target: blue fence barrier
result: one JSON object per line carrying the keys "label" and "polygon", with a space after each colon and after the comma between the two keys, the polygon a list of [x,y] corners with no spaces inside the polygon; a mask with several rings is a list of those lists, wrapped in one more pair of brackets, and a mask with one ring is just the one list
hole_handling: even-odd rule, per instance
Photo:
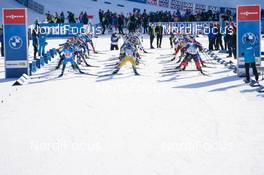
{"label": "blue fence barrier", "polygon": [[54,48],[53,48],[48,51],[47,52],[43,57],[42,55],[39,59],[35,59],[31,61],[30,60],[29,67],[30,71],[30,75],[32,75],[32,73],[36,73],[35,72],[46,64],[48,64],[52,59],[53,58],[54,58],[57,53],[57,50]]}

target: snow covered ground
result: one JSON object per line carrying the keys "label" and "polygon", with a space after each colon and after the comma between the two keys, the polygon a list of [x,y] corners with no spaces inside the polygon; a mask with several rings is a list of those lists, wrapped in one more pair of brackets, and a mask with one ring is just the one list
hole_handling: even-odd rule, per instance
{"label": "snow covered ground", "polygon": [[[162,49],[148,50],[148,54],[142,54],[143,62],[140,66],[139,72],[142,76],[134,76],[132,70],[129,66],[122,69],[121,74],[110,78],[101,78],[74,73],[69,66],[63,78],[55,78],[60,74],[60,70],[52,71],[56,64],[56,60],[34,75],[29,84],[22,87],[11,87],[12,81],[0,80],[0,141],[0,175],[56,175],[60,174],[69,175],[75,174],[84,175],[207,175],[263,175],[264,149],[264,98],[247,85],[231,71],[218,64],[209,64],[212,68],[204,69],[210,76],[204,76],[194,70],[167,75],[158,74],[163,67],[170,66],[166,61],[172,58],[172,51],[169,47],[169,40],[165,37]],[[110,71],[106,65],[115,62],[110,60],[118,55],[118,51],[109,51],[109,36],[95,38],[95,45],[100,54],[92,54],[89,63],[101,67],[85,68],[87,72],[103,74]],[[49,47],[56,47],[61,41],[54,40],[49,42]],[[149,49],[149,39],[144,39],[144,46]],[[1,59],[1,77],[3,79],[3,60]],[[205,44],[207,39],[202,37],[198,39]],[[188,70],[195,69],[192,64]]]}

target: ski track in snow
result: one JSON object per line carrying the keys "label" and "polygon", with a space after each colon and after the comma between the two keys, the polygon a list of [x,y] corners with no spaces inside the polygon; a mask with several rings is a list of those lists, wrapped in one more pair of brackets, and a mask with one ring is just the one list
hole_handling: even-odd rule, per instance
{"label": "ski track in snow", "polygon": [[[264,175],[263,165],[264,159],[264,119],[263,96],[247,85],[231,71],[219,64],[207,64],[213,67],[204,69],[210,76],[204,76],[195,71],[189,71],[170,74],[160,74],[162,68],[174,65],[165,61],[172,58],[172,51],[169,47],[169,40],[165,37],[163,41],[163,48],[154,50],[146,49],[149,53],[143,54],[139,72],[142,76],[134,76],[132,70],[129,65],[123,68],[118,75],[111,77],[93,77],[76,73],[68,66],[62,78],[57,78],[61,70],[52,71],[57,63],[56,59],[34,75],[30,83],[22,87],[11,87],[12,81],[0,80],[0,99],[4,101],[0,105],[0,175],[56,175],[60,174],[69,175],[75,174],[84,175],[209,175]],[[86,72],[104,74],[112,70],[104,65],[114,63],[112,59],[118,56],[118,51],[108,51],[110,39],[108,35],[95,39],[95,45],[100,54],[91,54],[91,59],[87,62],[101,67],[84,68]],[[56,47],[62,41],[51,40],[48,48]],[[0,59],[0,75],[3,79],[3,59]],[[145,48],[149,48],[149,40],[145,38],[143,43]],[[200,37],[200,41],[206,45],[206,38]],[[193,64],[189,64],[189,70],[195,69]]]}

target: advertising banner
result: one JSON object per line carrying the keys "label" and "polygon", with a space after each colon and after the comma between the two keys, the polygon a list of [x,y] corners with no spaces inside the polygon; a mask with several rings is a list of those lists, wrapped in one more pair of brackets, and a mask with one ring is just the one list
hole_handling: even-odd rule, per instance
{"label": "advertising banner", "polygon": [[24,8],[14,8],[12,9],[3,9],[2,13],[3,13],[4,34],[5,56],[5,77],[8,78],[18,78],[24,74],[28,74],[28,44],[27,21],[27,10]]}
{"label": "advertising banner", "polygon": [[261,31],[261,22],[260,20],[261,10],[260,6],[256,5],[247,6],[249,5],[245,6],[238,6],[237,9],[237,50],[238,76],[244,76],[245,72],[244,67],[244,59],[243,54],[246,50],[248,48],[252,46],[255,52],[256,62],[258,66],[260,65],[260,61]]}

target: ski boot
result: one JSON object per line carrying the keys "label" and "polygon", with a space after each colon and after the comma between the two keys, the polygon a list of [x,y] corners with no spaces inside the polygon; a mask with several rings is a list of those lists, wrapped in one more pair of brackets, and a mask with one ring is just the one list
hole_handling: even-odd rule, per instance
{"label": "ski boot", "polygon": [[137,71],[134,65],[133,67],[132,67],[134,72],[136,76],[140,75]]}
{"label": "ski boot", "polygon": [[113,71],[112,74],[113,75],[117,74],[119,72],[120,68],[115,68],[117,69]]}
{"label": "ski boot", "polygon": [[253,80],[248,84],[252,87],[259,87],[260,85],[258,81]]}

